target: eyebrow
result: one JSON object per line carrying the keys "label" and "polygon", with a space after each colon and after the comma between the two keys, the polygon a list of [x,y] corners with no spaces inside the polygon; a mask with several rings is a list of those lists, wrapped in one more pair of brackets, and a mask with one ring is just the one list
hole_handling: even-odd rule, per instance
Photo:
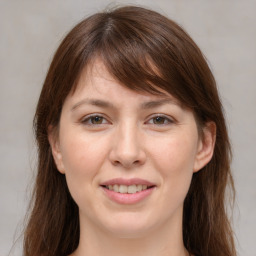
{"label": "eyebrow", "polygon": [[[104,100],[96,99],[83,99],[74,105],[71,109],[71,111],[73,111],[82,105],[90,105],[97,106],[103,108],[110,108],[114,109],[115,107],[112,103]],[[166,104],[172,104],[177,105],[179,104],[175,101],[169,98],[164,99],[152,101],[144,102],[141,104],[141,108],[144,109],[151,109],[157,107],[159,107]]]}
{"label": "eyebrow", "polygon": [[169,98],[165,98],[167,99],[163,99],[154,101],[150,101],[142,103],[142,106],[141,104],[142,109],[149,109],[162,106],[163,105],[168,104],[172,104],[177,105],[179,104],[175,101]]}
{"label": "eyebrow", "polygon": [[110,102],[97,99],[86,99],[82,100],[75,104],[71,109],[72,111],[81,106],[82,105],[86,104],[87,105],[92,105],[104,108],[114,108],[114,105],[111,103]]}

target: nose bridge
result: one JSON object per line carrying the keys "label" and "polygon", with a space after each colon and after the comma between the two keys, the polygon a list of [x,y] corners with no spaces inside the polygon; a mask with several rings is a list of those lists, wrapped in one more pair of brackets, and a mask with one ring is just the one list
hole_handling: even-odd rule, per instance
{"label": "nose bridge", "polygon": [[138,128],[132,123],[128,123],[128,122],[121,125],[120,124],[119,131],[119,136],[117,140],[118,147],[121,153],[122,152],[128,154],[134,154],[138,149],[138,143],[137,138]]}
{"label": "nose bridge", "polygon": [[136,123],[130,120],[128,120],[119,124],[117,128],[112,149],[111,154],[111,159],[114,164],[119,164],[127,168],[130,168],[131,166],[136,165],[143,164],[145,160],[145,153],[140,142],[140,136],[138,127]]}

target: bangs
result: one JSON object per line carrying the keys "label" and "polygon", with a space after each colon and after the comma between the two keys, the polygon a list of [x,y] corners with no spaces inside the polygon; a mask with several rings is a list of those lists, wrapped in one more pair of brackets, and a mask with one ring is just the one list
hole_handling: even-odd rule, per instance
{"label": "bangs", "polygon": [[146,92],[159,95],[162,95],[170,85],[167,81],[164,80],[160,70],[153,59],[149,50],[136,38],[137,40],[130,38],[128,34],[117,33],[120,31],[109,31],[100,43],[99,47],[97,50],[97,56],[103,63],[110,74],[121,84],[126,87],[139,92]]}
{"label": "bangs", "polygon": [[[187,92],[183,94],[184,86],[184,74],[181,76],[182,67],[178,58],[179,52],[176,45],[170,41],[177,40],[173,32],[166,29],[159,30],[159,23],[152,27],[152,21],[146,17],[140,17],[138,21],[134,18],[126,18],[114,12],[110,14],[106,13],[102,14],[101,22],[97,24],[96,28],[91,30],[90,38],[90,42],[87,41],[86,52],[87,57],[82,69],[86,69],[93,65],[94,60],[98,59],[102,61],[108,72],[121,84],[126,87],[139,92],[147,92],[156,95],[163,95],[169,93],[184,105],[190,108],[192,107],[185,95],[189,95]],[[144,18],[143,23],[140,20]]]}
{"label": "bangs", "polygon": [[[144,15],[141,14],[141,10],[136,8],[122,10],[122,8],[109,12],[96,14],[83,21],[75,27],[66,38],[75,38],[70,45],[65,56],[61,66],[69,66],[64,83],[68,82],[69,91],[74,92],[82,72],[85,69],[90,68],[96,59],[101,61],[111,76],[122,85],[133,90],[140,92],[147,92],[156,95],[160,95],[171,94],[183,106],[190,109],[203,119],[205,119],[201,110],[201,105],[207,106],[208,100],[207,90],[202,90],[208,82],[209,77],[205,75],[209,73],[208,67],[199,49],[193,41],[182,28],[172,21],[152,11],[147,10],[143,10]],[[63,47],[67,48],[64,41]]]}

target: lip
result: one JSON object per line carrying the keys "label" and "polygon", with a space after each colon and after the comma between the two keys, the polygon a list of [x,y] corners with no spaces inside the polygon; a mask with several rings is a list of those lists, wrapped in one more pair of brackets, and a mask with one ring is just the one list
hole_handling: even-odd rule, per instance
{"label": "lip", "polygon": [[[114,203],[122,204],[126,205],[139,203],[149,197],[155,189],[156,185],[151,182],[148,181],[143,179],[135,178],[131,179],[115,178],[102,183],[100,185],[104,193],[110,200],[116,202]],[[108,189],[104,186],[113,185],[115,184],[122,185],[130,186],[128,185],[146,185],[151,187],[149,188],[132,194],[126,193],[119,193]]]}
{"label": "lip", "polygon": [[99,185],[103,186],[114,185],[116,184],[121,185],[127,185],[125,186],[134,185],[144,185],[151,186],[155,186],[157,185],[153,183],[143,179],[137,178],[128,179],[120,178],[116,178],[104,182]]}

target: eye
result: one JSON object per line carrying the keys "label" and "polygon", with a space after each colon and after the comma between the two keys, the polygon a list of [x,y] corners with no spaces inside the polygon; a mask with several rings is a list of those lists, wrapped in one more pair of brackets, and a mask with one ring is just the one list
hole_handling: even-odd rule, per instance
{"label": "eye", "polygon": [[99,115],[89,115],[91,116],[86,116],[82,121],[83,124],[90,125],[96,125],[107,124],[109,123],[103,116]]}
{"label": "eye", "polygon": [[174,122],[171,118],[164,116],[160,115],[156,115],[158,116],[155,116],[150,119],[149,120],[147,123],[157,125],[165,125],[170,124]]}

